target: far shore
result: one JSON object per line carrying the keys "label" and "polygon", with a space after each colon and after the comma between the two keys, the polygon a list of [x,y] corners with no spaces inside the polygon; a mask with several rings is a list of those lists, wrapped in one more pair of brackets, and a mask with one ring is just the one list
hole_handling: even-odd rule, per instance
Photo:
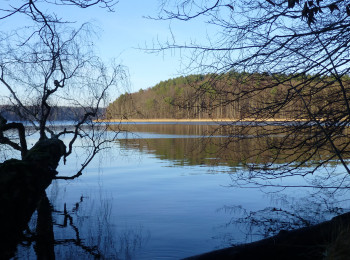
{"label": "far shore", "polygon": [[264,119],[246,118],[242,119],[235,119],[227,118],[219,119],[221,118],[215,119],[177,119],[162,118],[158,119],[112,119],[98,120],[98,122],[108,122],[112,123],[117,122],[130,122],[134,123],[143,122],[303,122],[308,121],[305,119],[276,119],[272,118]]}

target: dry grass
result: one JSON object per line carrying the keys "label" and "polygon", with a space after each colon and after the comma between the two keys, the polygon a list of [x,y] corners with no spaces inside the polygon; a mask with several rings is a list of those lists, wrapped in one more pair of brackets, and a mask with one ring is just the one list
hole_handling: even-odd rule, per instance
{"label": "dry grass", "polygon": [[268,119],[257,119],[253,118],[235,119],[226,118],[218,119],[176,119],[162,118],[160,119],[116,119],[100,120],[97,121],[101,122],[255,122],[300,122],[307,121],[306,119],[302,119],[298,120],[294,119],[276,119],[272,118]]}

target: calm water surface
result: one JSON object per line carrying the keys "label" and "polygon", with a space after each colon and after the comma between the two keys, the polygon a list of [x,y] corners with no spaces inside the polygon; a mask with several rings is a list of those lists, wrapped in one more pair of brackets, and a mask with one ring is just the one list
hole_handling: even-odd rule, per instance
{"label": "calm water surface", "polygon": [[[56,259],[93,259],[99,256],[103,259],[178,259],[216,249],[260,239],[282,229],[301,227],[300,218],[315,224],[347,210],[349,194],[345,191],[330,192],[325,190],[300,189],[255,189],[231,187],[234,170],[228,161],[221,160],[205,153],[192,153],[196,147],[200,147],[203,129],[196,126],[169,124],[148,125],[143,124],[138,129],[134,129],[135,134],[122,134],[109,150],[99,155],[82,177],[71,181],[55,181],[47,190],[47,195],[52,205],[53,224]],[[35,242],[18,246],[17,259],[35,259]],[[67,165],[58,169],[60,175],[72,175],[81,155]],[[35,230],[37,214],[35,213],[29,225],[30,229]],[[287,180],[292,183],[303,183],[304,179]]]}

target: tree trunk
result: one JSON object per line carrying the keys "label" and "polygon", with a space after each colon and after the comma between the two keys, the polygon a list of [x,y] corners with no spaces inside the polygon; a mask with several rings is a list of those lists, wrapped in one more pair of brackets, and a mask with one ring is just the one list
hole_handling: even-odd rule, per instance
{"label": "tree trunk", "polygon": [[10,159],[0,164],[0,203],[1,207],[0,214],[0,222],[1,228],[0,237],[0,241],[4,241],[0,245],[0,259],[8,259],[14,256],[16,249],[18,243],[23,240],[23,231],[27,228],[27,224],[37,207],[42,195],[47,187],[51,184],[52,180],[57,174],[56,169],[61,158],[65,153],[65,146],[62,141],[55,139],[48,139],[40,141],[31,148],[23,160]]}

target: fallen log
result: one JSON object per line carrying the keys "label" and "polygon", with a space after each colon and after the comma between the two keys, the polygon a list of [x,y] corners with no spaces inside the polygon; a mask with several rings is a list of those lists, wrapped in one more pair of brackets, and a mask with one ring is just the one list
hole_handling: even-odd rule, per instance
{"label": "fallen log", "polygon": [[309,227],[305,227],[300,229],[288,231],[281,231],[278,235],[258,241],[218,250],[191,257],[184,259],[191,260],[203,260],[216,259],[229,260],[248,259],[285,259],[346,259],[350,259],[350,213],[345,213],[325,222]]}

